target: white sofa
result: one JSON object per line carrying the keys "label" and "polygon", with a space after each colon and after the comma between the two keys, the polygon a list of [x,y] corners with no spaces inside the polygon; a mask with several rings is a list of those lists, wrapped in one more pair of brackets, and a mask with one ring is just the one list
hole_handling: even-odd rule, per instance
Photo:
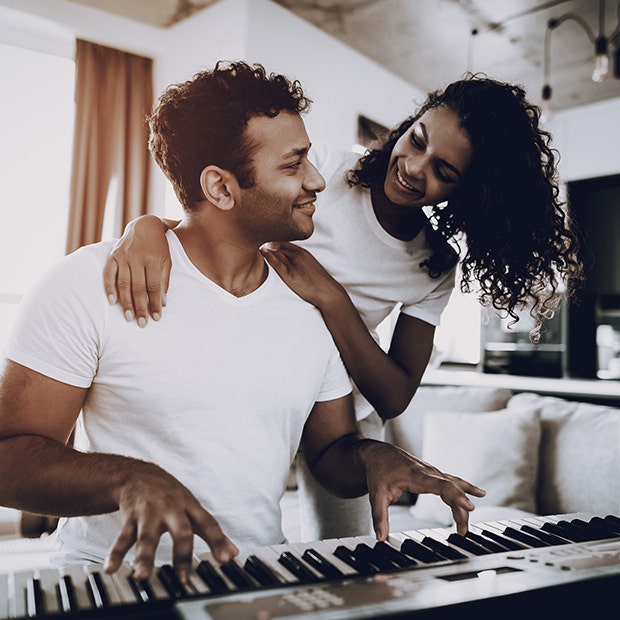
{"label": "white sofa", "polygon": [[[514,393],[508,389],[452,386],[421,386],[406,412],[386,425],[386,439],[446,471],[460,476],[485,489],[488,493],[484,499],[471,498],[476,506],[470,518],[471,523],[517,518],[529,514],[547,515],[577,512],[620,515],[620,408],[597,405],[530,393]],[[453,527],[451,511],[436,495],[420,495],[414,505],[403,503],[390,508],[390,529],[395,532],[434,527]],[[295,494],[291,489],[283,502],[285,531],[292,540],[299,540]]]}
{"label": "white sofa", "polygon": [[[471,514],[471,522],[480,522],[517,516],[523,512],[544,515],[578,512],[620,515],[620,407],[603,406],[532,393],[514,393],[506,389],[474,387],[421,386],[407,411],[387,425],[388,438],[396,444],[444,470],[462,477],[484,488],[488,495],[482,499],[473,499],[477,509]],[[395,523],[399,528],[418,529],[431,526],[444,527],[452,524],[451,513],[437,496],[423,495],[410,507],[394,507]]]}

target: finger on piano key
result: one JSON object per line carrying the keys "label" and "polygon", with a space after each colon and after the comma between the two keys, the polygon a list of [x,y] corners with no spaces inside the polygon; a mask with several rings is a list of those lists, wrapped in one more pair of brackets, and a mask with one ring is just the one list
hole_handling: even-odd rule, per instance
{"label": "finger on piano key", "polygon": [[8,587],[9,617],[16,618],[27,616],[26,599],[26,591],[28,580],[33,577],[34,571],[19,571],[21,572],[9,574]]}

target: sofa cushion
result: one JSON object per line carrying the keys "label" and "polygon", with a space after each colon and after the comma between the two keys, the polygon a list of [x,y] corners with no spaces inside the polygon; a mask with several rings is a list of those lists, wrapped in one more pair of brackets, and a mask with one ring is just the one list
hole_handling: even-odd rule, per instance
{"label": "sofa cushion", "polygon": [[620,408],[570,401],[550,396],[542,396],[532,393],[523,393],[514,396],[508,404],[508,408],[539,407],[541,412],[541,446],[538,493],[538,513],[543,514],[556,514],[585,511],[601,515],[610,514],[620,515]]}
{"label": "sofa cushion", "polygon": [[[536,511],[536,490],[540,433],[540,416],[537,407],[513,408],[499,411],[485,412],[439,411],[427,412],[424,416],[423,459],[443,471],[460,477],[484,489],[487,493],[484,498],[470,497],[477,507],[505,507],[532,514]],[[411,507],[412,516],[419,519],[433,519],[447,526],[453,523],[452,515],[448,506],[436,495],[425,494],[419,496],[415,505]],[[471,520],[478,520],[475,511],[471,516]]]}
{"label": "sofa cushion", "polygon": [[420,386],[407,409],[398,417],[388,421],[386,425],[386,439],[418,457],[422,455],[423,435],[423,419],[426,411],[490,411],[503,409],[512,395],[511,390],[499,388],[447,386]]}

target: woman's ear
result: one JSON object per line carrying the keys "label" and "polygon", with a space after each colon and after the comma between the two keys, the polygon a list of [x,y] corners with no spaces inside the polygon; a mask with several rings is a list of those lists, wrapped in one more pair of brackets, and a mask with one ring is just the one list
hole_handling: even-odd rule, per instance
{"label": "woman's ear", "polygon": [[204,168],[201,173],[200,178],[201,188],[207,200],[222,210],[229,210],[233,208],[235,204],[236,177],[228,171],[217,166],[211,165]]}

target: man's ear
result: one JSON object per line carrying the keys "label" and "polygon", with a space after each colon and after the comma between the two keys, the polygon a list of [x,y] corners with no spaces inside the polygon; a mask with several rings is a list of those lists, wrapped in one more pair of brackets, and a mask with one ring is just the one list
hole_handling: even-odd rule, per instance
{"label": "man's ear", "polygon": [[201,173],[200,178],[201,188],[207,200],[223,210],[228,210],[233,208],[235,204],[235,191],[237,184],[236,177],[230,172],[217,166],[211,165],[204,168]]}

